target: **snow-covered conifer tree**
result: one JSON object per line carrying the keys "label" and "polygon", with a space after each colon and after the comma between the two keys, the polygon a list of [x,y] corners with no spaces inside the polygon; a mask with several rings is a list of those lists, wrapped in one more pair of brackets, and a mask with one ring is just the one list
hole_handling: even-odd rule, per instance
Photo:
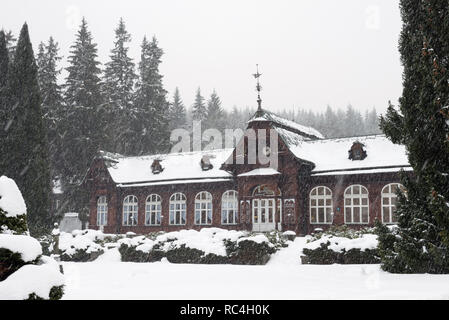
{"label": "snow-covered conifer tree", "polygon": [[93,41],[91,33],[88,29],[84,17],[74,43],[71,47],[67,70],[68,74],[65,85],[65,101],[66,107],[64,121],[62,128],[63,136],[62,143],[63,147],[61,151],[64,158],[62,181],[65,195],[71,203],[73,210],[80,211],[86,204],[86,196],[79,186],[97,152],[104,146],[107,141],[105,131],[105,120],[107,112],[102,98],[100,77],[101,71],[99,67],[100,63],[97,58],[97,46]]}
{"label": "snow-covered conifer tree", "polygon": [[128,154],[127,148],[131,143],[131,139],[129,127],[132,118],[135,116],[133,106],[134,85],[137,77],[135,73],[135,64],[128,54],[129,48],[128,44],[131,40],[131,36],[127,31],[123,19],[120,19],[119,24],[115,31],[115,38],[114,45],[110,55],[110,61],[106,63],[104,75],[104,94],[106,102],[108,106],[107,111],[108,115],[107,120],[107,130],[109,138],[109,144],[103,147],[111,151]]}
{"label": "snow-covered conifer tree", "polygon": [[214,128],[223,131],[225,128],[225,113],[221,106],[221,101],[218,95],[215,90],[214,90],[210,97],[210,98],[207,102],[207,114],[205,128]]}
{"label": "snow-covered conifer tree", "polygon": [[192,119],[196,121],[204,121],[207,117],[207,108],[205,103],[204,102],[205,98],[201,95],[201,91],[199,87],[197,90],[194,103],[192,106]]}
{"label": "snow-covered conifer tree", "polygon": [[18,185],[22,190],[28,210],[28,222],[31,232],[35,234],[50,226],[50,194],[51,190],[47,135],[41,108],[41,99],[38,81],[38,70],[28,32],[28,25],[23,25],[17,45],[13,62],[8,73],[6,100],[7,108],[6,113],[7,125],[5,129],[6,136],[2,144],[2,172],[15,180]]}
{"label": "snow-covered conifer tree", "polygon": [[56,180],[59,175],[61,162],[60,155],[61,141],[60,136],[63,132],[60,132],[61,121],[64,116],[63,111],[63,100],[61,87],[58,83],[58,77],[61,71],[58,67],[58,64],[62,58],[59,55],[58,43],[50,36],[47,44],[41,42],[39,46],[37,58],[38,72],[38,77],[42,101],[42,110],[47,130],[47,138],[49,145],[49,153],[51,164],[51,172],[52,180]]}
{"label": "snow-covered conifer tree", "polygon": [[169,104],[166,98],[167,91],[164,89],[162,81],[163,76],[159,73],[159,68],[163,51],[158,45],[158,40],[154,37],[150,43],[145,37],[142,44],[141,60],[139,64],[139,79],[137,83],[137,87],[135,100],[136,116],[133,122],[131,122],[131,130],[134,130],[134,136],[130,142],[131,146],[129,148],[131,154],[149,154],[159,152],[167,152],[169,148],[169,117],[168,108]]}
{"label": "snow-covered conifer tree", "polygon": [[382,256],[382,268],[390,272],[411,273],[449,273],[449,105],[449,3],[445,1],[430,1],[402,0],[400,3],[403,26],[400,38],[399,50],[404,68],[402,96],[399,101],[399,111],[391,103],[385,116],[381,118],[381,128],[394,143],[400,143],[406,146],[409,161],[415,175],[411,178],[404,176],[402,181],[407,190],[406,194],[400,195],[396,212],[398,219],[398,226],[392,233],[384,228],[379,228],[381,232],[379,248]]}
{"label": "snow-covered conifer tree", "polygon": [[182,128],[186,127],[186,109],[181,98],[178,87],[177,89],[176,87],[173,97],[173,101],[170,105],[169,112],[170,126],[170,130],[173,130],[178,128]]}

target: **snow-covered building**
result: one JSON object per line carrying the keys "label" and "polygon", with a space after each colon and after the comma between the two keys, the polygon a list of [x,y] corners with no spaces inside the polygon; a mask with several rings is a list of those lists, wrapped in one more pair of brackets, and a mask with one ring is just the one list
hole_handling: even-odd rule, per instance
{"label": "snow-covered building", "polygon": [[[344,224],[356,227],[372,225],[376,219],[388,223],[395,223],[394,213],[400,170],[412,173],[404,146],[394,144],[383,135],[376,135],[331,139],[325,139],[317,130],[297,124],[260,108],[248,122],[248,132],[252,130],[256,135],[246,134],[238,143],[236,148],[207,151],[128,157],[104,152],[94,160],[85,180],[85,185],[90,189],[90,224],[109,233],[168,231],[214,227],[260,231],[281,230],[292,230],[299,234],[308,234],[315,229]],[[277,158],[275,165],[263,160]],[[255,161],[250,161],[253,152],[257,155]]]}

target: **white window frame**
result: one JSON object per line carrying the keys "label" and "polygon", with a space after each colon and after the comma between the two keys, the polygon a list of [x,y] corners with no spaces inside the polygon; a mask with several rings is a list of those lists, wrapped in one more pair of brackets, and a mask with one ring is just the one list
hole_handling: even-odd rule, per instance
{"label": "white window frame", "polygon": [[238,192],[234,190],[229,190],[224,192],[222,196],[221,207],[221,221],[222,225],[234,225],[238,224]]}
{"label": "white window frame", "polygon": [[195,198],[195,225],[211,225],[213,221],[213,199],[211,193],[206,191],[202,191],[197,194]]}
{"label": "white window frame", "polygon": [[175,193],[170,197],[169,206],[169,225],[185,225],[186,223],[186,196],[182,193]]}
{"label": "white window frame", "polygon": [[[369,208],[369,192],[367,188],[362,185],[356,184],[355,185],[351,185],[346,188],[344,192],[344,218],[345,224],[355,224],[353,225],[361,224],[359,225],[365,224],[369,224],[370,219]],[[354,222],[354,209],[359,208],[360,222]],[[367,222],[363,221],[363,208],[367,208]],[[346,214],[348,208],[351,213],[351,221],[347,221]],[[360,188],[360,194],[354,194],[354,190],[355,186]],[[354,199],[359,199],[359,204],[354,204]],[[362,204],[364,199],[366,199],[366,204]],[[348,205],[346,200],[350,200],[350,204]],[[362,193],[362,190],[366,190],[366,193]],[[349,195],[348,193],[349,189],[351,191]]]}
{"label": "white window frame", "polygon": [[[381,205],[382,223],[387,224],[397,224],[397,217],[395,222],[394,220],[393,222],[393,216],[394,212],[396,209],[396,205],[392,204],[392,198],[397,198],[397,193],[392,191],[392,187],[395,186],[400,189],[404,190],[405,188],[402,184],[398,183],[391,183],[386,185],[382,188],[381,195]],[[389,208],[389,218],[387,222],[384,218],[384,209],[385,207]],[[388,199],[387,204],[384,204],[384,199]],[[387,189],[388,192],[384,191]]]}
{"label": "white window frame", "polygon": [[145,210],[145,225],[150,226],[159,226],[161,225],[161,221],[162,201],[160,195],[156,194],[151,194],[147,197],[146,201]]}
{"label": "white window frame", "polygon": [[[123,226],[136,226],[138,223],[138,198],[133,195],[129,195],[124,199],[123,204],[123,221],[122,219]],[[130,224],[129,221],[133,221]]]}
{"label": "white window frame", "polygon": [[[309,198],[309,208],[310,224],[333,224],[333,205],[332,190],[325,186],[316,186],[310,191]],[[319,216],[319,211],[321,208],[324,212],[324,221],[320,221]],[[328,211],[330,209],[331,221],[327,221]],[[313,214],[312,211],[315,210],[315,221],[312,221]],[[323,194],[320,195],[320,190],[323,190]],[[330,200],[330,205],[327,204],[328,200]],[[323,205],[320,205],[320,201],[322,201]],[[315,190],[317,194],[313,194]],[[312,203],[315,202],[315,205]]]}
{"label": "white window frame", "polygon": [[97,202],[97,226],[106,226],[107,224],[107,217],[108,209],[107,200],[106,196],[99,196]]}

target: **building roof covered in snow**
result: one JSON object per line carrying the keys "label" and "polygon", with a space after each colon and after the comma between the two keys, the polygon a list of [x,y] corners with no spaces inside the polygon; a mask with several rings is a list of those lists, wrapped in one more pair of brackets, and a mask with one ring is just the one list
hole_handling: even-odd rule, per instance
{"label": "building roof covered in snow", "polygon": [[276,129],[284,129],[277,132],[279,133],[284,134],[290,133],[289,134],[295,133],[300,136],[302,136],[301,140],[308,139],[323,139],[324,137],[320,132],[313,128],[301,125],[295,122],[281,117],[271,112],[264,110],[260,110],[247,122],[250,123],[256,121],[270,121]]}
{"label": "building roof covered in snow", "polygon": [[[153,155],[148,156],[128,157],[115,154],[103,153],[103,157],[106,161],[109,173],[112,177],[113,181],[121,186],[129,185],[136,186],[159,184],[163,181],[167,181],[171,183],[192,183],[199,179],[224,179],[228,180],[233,177],[230,173],[220,169],[221,165],[227,160],[234,149],[220,149],[218,150],[202,151]],[[155,161],[162,166],[162,170],[156,173],[152,171],[152,166]],[[206,168],[202,166],[202,161],[211,164]]]}
{"label": "building roof covered in snow", "polygon": [[[393,144],[385,135],[369,135],[367,136],[315,140],[298,142],[297,145],[289,145],[291,152],[298,158],[314,163],[313,173],[320,173],[338,171],[349,173],[353,170],[375,170],[379,173],[379,169],[396,169],[392,171],[397,171],[401,168],[408,169],[410,166],[404,145]],[[366,157],[362,160],[352,160],[348,158],[348,153],[352,146],[356,142],[360,143],[366,152]]]}
{"label": "building roof covered in snow", "polygon": [[[256,121],[269,121],[272,128],[274,128],[291,152],[296,158],[314,164],[312,175],[395,172],[401,169],[411,170],[404,145],[395,145],[384,135],[372,135],[355,137],[324,139],[322,134],[312,128],[299,125],[292,121],[284,119],[270,112],[260,109],[248,123]],[[101,156],[105,162],[109,173],[112,179],[119,187],[144,186],[170,184],[229,181],[233,178],[233,174],[220,168],[231,156],[233,149],[214,150],[129,157],[103,152]],[[238,175],[240,176],[267,175],[280,174],[274,169],[262,168]],[[350,157],[354,148],[360,148],[364,156],[359,159]]]}

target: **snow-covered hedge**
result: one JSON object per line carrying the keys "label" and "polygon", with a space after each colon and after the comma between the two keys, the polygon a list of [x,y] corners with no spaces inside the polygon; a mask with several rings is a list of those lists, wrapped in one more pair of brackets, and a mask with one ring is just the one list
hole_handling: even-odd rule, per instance
{"label": "snow-covered hedge", "polygon": [[353,230],[343,227],[335,227],[325,232],[310,236],[306,244],[303,249],[301,259],[303,264],[331,264],[335,263],[344,264],[370,264],[379,262],[377,247],[378,242],[377,237],[371,229],[357,230]]}
{"label": "snow-covered hedge", "polygon": [[165,256],[169,262],[176,263],[226,264],[224,263],[245,264],[265,264],[269,259],[271,254],[285,244],[280,235],[276,233],[269,234],[269,237],[262,234],[250,234],[245,231],[226,230],[218,228],[204,228],[199,231],[191,230],[184,230],[166,233],[160,233],[147,236],[139,236],[119,240],[119,252],[121,253],[122,261],[145,262],[159,261]]}
{"label": "snow-covered hedge", "polygon": [[[263,265],[267,263],[270,259],[270,255],[277,251],[276,247],[280,247],[272,243],[266,235],[262,234],[254,234],[247,237],[240,238],[235,242],[230,241],[226,241],[227,250],[230,261],[230,263],[234,264],[253,265]],[[274,239],[279,239],[279,237],[269,238]]]}
{"label": "snow-covered hedge", "polygon": [[87,262],[94,260],[104,252],[103,248],[100,244],[107,236],[100,231],[94,230],[76,230],[70,233],[61,232],[59,238],[59,249],[61,261]]}
{"label": "snow-covered hedge", "polygon": [[54,259],[42,255],[42,248],[39,242],[35,239],[29,236],[26,220],[26,207],[22,196],[17,186],[13,180],[3,176],[0,179],[0,234],[0,299],[60,299],[63,294],[64,278],[60,270],[60,266]]}

